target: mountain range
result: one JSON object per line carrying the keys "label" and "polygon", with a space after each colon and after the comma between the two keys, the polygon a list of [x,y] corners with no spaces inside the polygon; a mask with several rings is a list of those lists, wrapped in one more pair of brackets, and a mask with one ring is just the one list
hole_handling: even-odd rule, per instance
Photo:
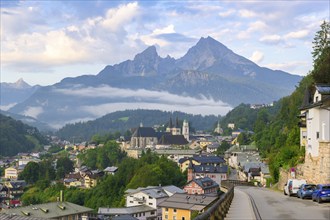
{"label": "mountain range", "polygon": [[84,75],[73,78],[65,78],[60,82],[53,85],[39,88],[28,98],[9,109],[12,113],[28,115],[58,128],[62,127],[66,124],[81,121],[93,120],[111,112],[128,109],[158,109],[168,111],[181,111],[194,114],[206,114],[223,115],[235,106],[241,103],[270,103],[290,94],[302,77],[278,70],[273,70],[259,66],[251,61],[235,53],[222,44],[211,37],[201,38],[195,46],[191,47],[183,57],[176,59],[169,56],[163,58],[158,55],[155,46],[151,46],[135,56],[133,60],[128,60],[118,64],[107,66],[96,75]]}

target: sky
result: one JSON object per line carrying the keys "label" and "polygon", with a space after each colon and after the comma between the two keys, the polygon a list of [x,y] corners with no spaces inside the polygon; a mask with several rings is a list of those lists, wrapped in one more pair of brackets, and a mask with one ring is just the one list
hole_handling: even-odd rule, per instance
{"label": "sky", "polygon": [[210,36],[225,45],[234,52],[247,58],[261,66],[286,71],[290,73],[305,76],[312,68],[312,45],[313,39],[323,20],[329,21],[330,5],[329,0],[275,1],[258,0],[252,1],[235,0],[227,1],[130,1],[68,0],[64,1],[54,0],[50,1],[44,0],[34,1],[24,0],[1,0],[1,60],[1,82],[14,82],[21,78],[31,85],[51,85],[58,82],[64,78],[89,74],[96,75],[107,65],[113,65],[132,58],[149,46],[155,45],[160,56],[164,57],[168,55],[175,58],[180,58],[202,37]]}

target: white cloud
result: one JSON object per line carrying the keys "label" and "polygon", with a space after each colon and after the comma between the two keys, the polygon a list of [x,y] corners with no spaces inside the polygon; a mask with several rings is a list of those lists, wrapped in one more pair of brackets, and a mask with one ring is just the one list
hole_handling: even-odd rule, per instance
{"label": "white cloud", "polygon": [[304,66],[308,66],[309,63],[308,63],[304,61],[288,61],[290,62],[282,63],[269,63],[264,65],[264,66],[269,68],[272,69],[285,71],[294,73],[300,68]]}
{"label": "white cloud", "polygon": [[309,32],[308,30],[301,30],[299,31],[291,32],[285,35],[285,38],[290,39],[297,39],[306,38],[304,37],[308,36]]}
{"label": "white cloud", "polygon": [[89,113],[96,117],[100,117],[106,114],[122,110],[146,109],[153,110],[158,109],[164,111],[179,111],[195,115],[199,114],[204,115],[224,115],[229,112],[232,108],[228,106],[204,105],[192,105],[194,106],[183,104],[177,104],[157,103],[141,102],[136,103],[110,103],[93,106],[84,106],[80,107],[80,109]]}
{"label": "white cloud", "polygon": [[31,107],[29,107],[25,110],[22,112],[21,113],[22,115],[29,116],[34,118],[38,118],[38,114],[39,115],[44,112],[43,108],[39,106],[35,107],[29,106]]}
{"label": "white cloud", "polygon": [[162,28],[156,28],[151,34],[145,35],[140,36],[140,39],[147,45],[158,45],[162,47],[164,47],[168,45],[169,44],[166,40],[157,38],[158,35],[162,34],[166,34],[175,33],[174,26],[175,25],[171,24]]}
{"label": "white cloud", "polygon": [[17,104],[18,103],[11,103],[7,105],[0,105],[0,110],[7,111],[8,110]]}
{"label": "white cloud", "polygon": [[102,19],[101,24],[106,29],[115,32],[124,27],[122,26],[127,23],[138,14],[138,11],[139,7],[137,2],[132,2],[134,3],[129,3],[125,5],[121,5],[117,8],[112,8],[107,11],[104,19]]}
{"label": "white cloud", "polygon": [[199,99],[191,97],[172,94],[164,91],[153,91],[142,89],[135,90],[115,88],[107,86],[96,87],[98,88],[88,87],[84,87],[65,89],[54,89],[55,92],[71,96],[101,98],[107,98],[110,100],[113,98],[117,100],[125,100],[127,97],[131,100],[138,100],[138,102],[121,102],[101,104],[98,106],[83,106],[79,108],[97,117],[101,116],[107,113],[120,110],[141,108],[142,109],[155,109],[179,111],[195,114],[210,115],[208,114],[222,115],[226,114],[231,108],[229,105],[220,101],[215,101],[211,99],[203,98]]}
{"label": "white cloud", "polygon": [[232,15],[237,11],[235,10],[231,9],[223,12],[220,12],[219,15],[221,17],[228,17]]}
{"label": "white cloud", "polygon": [[239,10],[239,15],[244,18],[249,18],[256,17],[257,15],[256,13],[250,10],[242,9],[244,10]]}
{"label": "white cloud", "polygon": [[261,37],[259,41],[264,43],[271,44],[279,44],[277,43],[281,42],[282,38],[281,40],[281,36],[277,35],[266,35],[262,37]]}
{"label": "white cloud", "polygon": [[250,60],[256,63],[260,63],[263,59],[264,58],[264,54],[262,52],[258,51],[254,51],[251,57],[250,56]]}

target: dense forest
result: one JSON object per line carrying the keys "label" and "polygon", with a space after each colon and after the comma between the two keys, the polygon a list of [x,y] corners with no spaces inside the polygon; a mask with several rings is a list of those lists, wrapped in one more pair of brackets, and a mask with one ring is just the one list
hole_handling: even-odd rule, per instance
{"label": "dense forest", "polygon": [[98,134],[102,135],[108,133],[113,133],[117,132],[124,133],[129,130],[138,127],[141,123],[146,127],[150,127],[156,125],[162,126],[166,126],[171,117],[174,123],[177,117],[180,121],[182,127],[182,122],[184,119],[188,120],[191,131],[198,130],[213,130],[216,124],[219,119],[219,117],[212,115],[208,116],[196,115],[189,114],[181,112],[171,112],[156,110],[143,110],[131,110],[119,111],[112,113],[106,115],[98,119],[92,121],[84,122],[79,122],[74,124],[70,124],[66,125],[57,132],[57,134],[60,138],[68,140],[74,137],[78,141],[86,141],[90,140],[93,135]]}
{"label": "dense forest", "polygon": [[0,156],[13,156],[20,152],[30,152],[34,150],[38,150],[42,148],[48,142],[44,136],[35,128],[25,124],[20,121],[14,120],[13,118],[5,116],[1,114],[0,115]]}
{"label": "dense forest", "polygon": [[[113,141],[107,141],[104,147],[86,151],[80,158],[84,160],[83,164],[92,166],[94,168],[103,169],[110,165],[118,166],[118,172],[114,175],[107,175],[102,178],[97,186],[91,189],[83,189],[72,187],[67,189],[61,182],[51,186],[51,181],[60,178],[56,174],[61,166],[65,173],[70,173],[71,165],[66,166],[63,160],[56,171],[50,171],[48,176],[40,168],[45,164],[35,168],[35,175],[25,175],[33,170],[26,171],[27,168],[23,169],[25,173],[20,176],[32,184],[22,197],[24,205],[44,203],[50,201],[55,201],[59,194],[60,190],[64,190],[65,200],[77,204],[86,206],[95,209],[99,207],[120,207],[125,205],[124,191],[130,188],[134,189],[138,187],[165,185],[175,185],[180,187],[184,185],[186,181],[186,176],[180,170],[176,163],[163,156],[160,157],[148,151],[144,152],[140,159],[135,159],[127,157],[125,153],[121,151],[117,143]],[[35,179],[31,182],[31,176],[34,176]],[[50,166],[44,165],[50,169]]]}

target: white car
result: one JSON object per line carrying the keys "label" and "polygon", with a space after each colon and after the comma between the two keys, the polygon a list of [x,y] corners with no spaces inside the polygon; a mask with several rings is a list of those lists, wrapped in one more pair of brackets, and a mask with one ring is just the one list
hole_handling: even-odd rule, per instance
{"label": "white car", "polygon": [[302,184],[306,184],[306,180],[302,179],[288,179],[288,180],[284,187],[284,195],[290,195],[288,196],[295,195],[296,195],[298,190],[299,190],[299,188]]}

